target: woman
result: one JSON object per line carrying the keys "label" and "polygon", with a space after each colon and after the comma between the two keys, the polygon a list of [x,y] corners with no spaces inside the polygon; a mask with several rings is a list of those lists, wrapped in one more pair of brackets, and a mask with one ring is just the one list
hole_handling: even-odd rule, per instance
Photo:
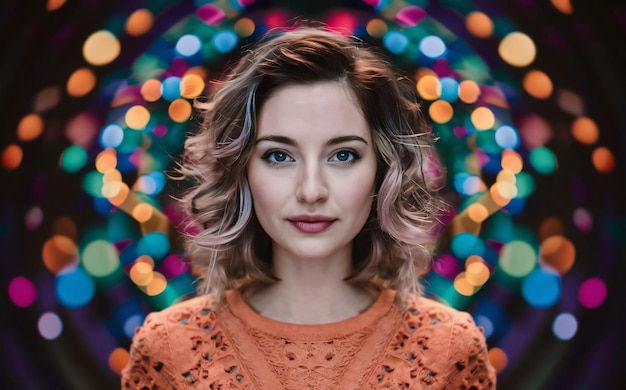
{"label": "woman", "polygon": [[193,265],[205,269],[204,294],[150,315],[134,337],[129,363],[122,373],[122,388],[360,389],[365,388],[495,388],[495,372],[488,360],[484,335],[467,314],[422,297],[418,277],[429,265],[444,203],[435,195],[440,179],[432,137],[420,111],[413,83],[396,75],[387,61],[357,41],[319,28],[302,27],[270,38],[243,57],[210,102],[205,104],[200,130],[187,140],[181,173],[197,185],[182,199],[199,233],[189,238],[189,250]]}

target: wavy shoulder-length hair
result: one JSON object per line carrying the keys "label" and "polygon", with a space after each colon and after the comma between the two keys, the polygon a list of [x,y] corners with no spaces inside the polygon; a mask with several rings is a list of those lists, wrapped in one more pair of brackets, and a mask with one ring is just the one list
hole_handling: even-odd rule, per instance
{"label": "wavy shoulder-length hair", "polygon": [[190,179],[193,184],[181,200],[197,233],[187,236],[187,249],[193,266],[200,270],[203,292],[215,294],[217,303],[223,291],[247,283],[274,283],[277,279],[271,272],[271,240],[256,220],[246,172],[255,141],[257,114],[272,92],[287,85],[315,83],[321,81],[338,81],[352,92],[371,130],[378,161],[375,198],[368,221],[353,242],[353,274],[346,280],[355,283],[378,282],[386,287],[396,289],[402,298],[409,292],[420,294],[422,290],[418,276],[429,268],[440,225],[439,218],[447,207],[437,193],[444,176],[434,146],[434,138],[421,113],[414,82],[410,78],[399,76],[382,55],[356,38],[344,36],[320,27],[302,27],[287,31],[271,32],[242,57],[209,101],[197,104],[201,115],[197,132],[187,138],[180,170],[183,178]]}

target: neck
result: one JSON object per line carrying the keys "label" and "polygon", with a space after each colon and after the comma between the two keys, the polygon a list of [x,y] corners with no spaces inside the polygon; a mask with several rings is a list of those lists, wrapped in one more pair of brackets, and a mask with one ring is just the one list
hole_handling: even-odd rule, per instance
{"label": "neck", "polygon": [[332,286],[328,284],[314,288],[308,288],[304,286],[297,286],[280,281],[265,288],[256,290],[249,293],[245,292],[246,299],[249,305],[260,314],[277,321],[299,324],[323,324],[341,321],[356,316],[368,308],[376,298],[375,293],[369,289],[356,287],[345,282],[341,285]]}
{"label": "neck", "polygon": [[296,260],[285,256],[275,258],[273,270],[280,281],[262,289],[246,292],[246,298],[251,307],[261,314],[278,321],[305,324],[320,324],[340,321],[357,315],[371,305],[376,295],[372,290],[352,285],[344,280],[352,271],[350,254],[330,259],[301,259]]}

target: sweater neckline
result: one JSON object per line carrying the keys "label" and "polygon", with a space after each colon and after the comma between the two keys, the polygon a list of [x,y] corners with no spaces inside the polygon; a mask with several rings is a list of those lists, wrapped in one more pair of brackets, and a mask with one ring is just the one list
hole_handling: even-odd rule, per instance
{"label": "sweater neckline", "polygon": [[355,316],[340,321],[323,324],[300,324],[278,321],[259,314],[250,307],[237,289],[233,289],[225,292],[227,308],[236,317],[249,328],[256,329],[275,336],[297,340],[326,339],[346,336],[376,323],[394,307],[396,291],[389,289],[382,289],[378,296],[366,310]]}

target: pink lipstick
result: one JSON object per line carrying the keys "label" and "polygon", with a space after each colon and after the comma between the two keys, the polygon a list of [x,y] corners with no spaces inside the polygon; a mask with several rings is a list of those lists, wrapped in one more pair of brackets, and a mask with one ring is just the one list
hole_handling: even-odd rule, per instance
{"label": "pink lipstick", "polygon": [[334,223],[335,219],[330,218],[321,216],[313,216],[304,215],[291,218],[289,220],[298,231],[305,233],[318,233],[322,232],[326,230]]}

